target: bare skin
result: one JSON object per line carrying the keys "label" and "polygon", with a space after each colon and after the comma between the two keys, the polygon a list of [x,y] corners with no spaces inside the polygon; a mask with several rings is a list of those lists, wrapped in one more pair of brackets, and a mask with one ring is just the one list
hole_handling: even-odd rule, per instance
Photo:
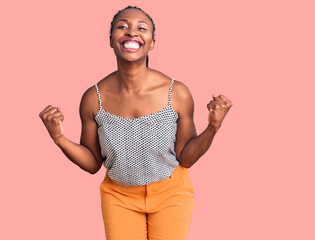
{"label": "bare skin", "polygon": [[[146,15],[137,9],[129,9],[121,12],[114,24],[114,29],[109,42],[116,55],[118,70],[110,74],[100,81],[98,85],[104,109],[113,114],[127,118],[135,118],[147,115],[161,110],[167,106],[168,94],[171,78],[160,72],[146,67],[146,57],[149,51],[154,49],[155,41],[152,37],[152,23]],[[181,165],[187,168],[191,167],[209,148],[227,113],[232,106],[232,102],[226,97],[222,95],[214,96],[207,105],[209,111],[207,128],[199,135],[197,135],[193,119],[194,104],[193,99],[187,87],[179,81],[175,80],[172,91],[171,106],[178,115],[175,149],[177,158]],[[97,132],[98,126],[94,119],[99,109],[98,97],[94,85],[83,94],[80,105],[80,116],[82,124],[80,144],[70,141],[65,135],[62,127],[63,115],[60,108],[49,105],[39,114],[53,140],[70,160],[84,170],[92,174],[96,173],[101,167],[103,162]],[[119,44],[125,38],[133,38],[139,40],[143,45],[139,51],[131,53],[123,50]]]}

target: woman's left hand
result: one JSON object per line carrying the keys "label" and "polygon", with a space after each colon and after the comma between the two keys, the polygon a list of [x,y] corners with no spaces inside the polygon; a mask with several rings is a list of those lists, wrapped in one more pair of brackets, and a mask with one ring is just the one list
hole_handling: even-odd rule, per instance
{"label": "woman's left hand", "polygon": [[224,118],[231,107],[232,106],[232,102],[227,98],[224,96],[220,94],[221,95],[217,96],[212,95],[213,99],[207,105],[209,112],[208,118],[209,124],[216,128],[220,128],[221,125]]}

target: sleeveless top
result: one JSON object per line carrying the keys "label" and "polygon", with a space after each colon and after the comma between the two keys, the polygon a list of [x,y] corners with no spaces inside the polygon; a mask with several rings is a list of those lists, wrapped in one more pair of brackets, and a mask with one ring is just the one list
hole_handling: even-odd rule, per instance
{"label": "sleeveless top", "polygon": [[161,110],[151,114],[135,118],[127,118],[112,114],[103,109],[101,98],[97,84],[95,84],[99,102],[99,110],[95,117],[98,127],[98,134],[101,151],[102,156],[104,160],[103,165],[108,169],[107,173],[110,178],[120,184],[128,186],[139,186],[162,180],[168,178],[179,164],[179,162],[176,157],[175,148],[178,115],[171,106],[171,95],[174,78],[172,78],[169,90],[168,99],[168,105]]}

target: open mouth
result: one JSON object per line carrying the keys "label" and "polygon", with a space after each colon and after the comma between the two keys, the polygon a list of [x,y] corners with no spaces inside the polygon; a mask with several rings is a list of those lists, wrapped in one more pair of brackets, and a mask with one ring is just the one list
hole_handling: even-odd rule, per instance
{"label": "open mouth", "polygon": [[142,44],[140,42],[133,40],[127,40],[122,42],[120,43],[122,44],[120,44],[123,50],[133,52],[137,51],[141,48]]}

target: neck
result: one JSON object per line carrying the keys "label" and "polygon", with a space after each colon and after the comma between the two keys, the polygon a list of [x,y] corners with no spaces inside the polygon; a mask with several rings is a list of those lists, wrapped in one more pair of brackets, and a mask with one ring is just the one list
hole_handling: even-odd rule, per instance
{"label": "neck", "polygon": [[116,73],[117,79],[121,90],[124,90],[128,92],[132,92],[137,91],[141,89],[145,86],[147,82],[147,78],[150,71],[150,69],[146,67],[146,62],[141,63],[137,62],[125,62],[123,63],[117,60],[118,70]]}

